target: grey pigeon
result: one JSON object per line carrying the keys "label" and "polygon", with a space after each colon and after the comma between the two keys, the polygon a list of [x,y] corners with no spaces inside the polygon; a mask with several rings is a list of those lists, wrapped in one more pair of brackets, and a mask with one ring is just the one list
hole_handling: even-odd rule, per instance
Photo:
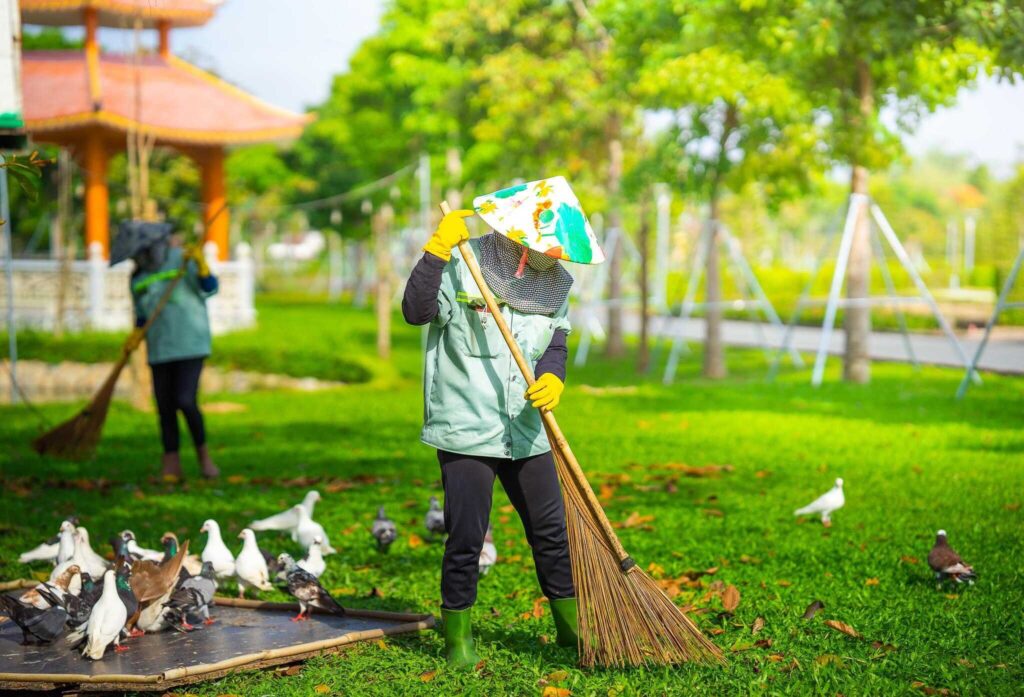
{"label": "grey pigeon", "polygon": [[68,616],[66,610],[58,604],[42,609],[22,603],[10,595],[0,595],[0,605],[11,619],[23,631],[23,644],[50,643],[64,632],[65,624]]}
{"label": "grey pigeon", "polygon": [[297,565],[294,559],[281,555],[280,560],[287,564],[286,578],[288,592],[299,601],[300,611],[291,621],[304,621],[310,619],[310,608],[316,608],[325,612],[339,616],[345,616],[345,611],[322,586],[314,576]]}
{"label": "grey pigeon", "polygon": [[397,528],[394,522],[387,518],[384,507],[382,505],[378,510],[377,516],[372,525],[371,533],[377,543],[378,552],[386,552],[390,546],[397,538]]}
{"label": "grey pigeon", "polygon": [[948,545],[946,530],[938,530],[935,542],[928,556],[928,564],[935,573],[937,585],[941,587],[941,582],[947,579],[951,579],[958,583],[968,582],[972,586],[977,576],[973,568],[965,563],[956,551]]}
{"label": "grey pigeon", "polygon": [[431,496],[429,502],[429,509],[425,515],[424,524],[427,531],[430,536],[438,535],[443,536],[446,531],[443,511],[436,496]]}
{"label": "grey pigeon", "polygon": [[[214,622],[210,615],[210,609],[214,603],[214,597],[217,587],[213,565],[209,562],[203,562],[200,574],[181,580],[178,589],[183,595],[177,599],[177,606],[181,608],[181,614],[184,620],[183,624],[188,624],[188,617],[193,616],[200,618],[203,624],[209,625]],[[191,599],[190,603],[182,601],[187,598]],[[172,594],[172,601],[176,598]]]}

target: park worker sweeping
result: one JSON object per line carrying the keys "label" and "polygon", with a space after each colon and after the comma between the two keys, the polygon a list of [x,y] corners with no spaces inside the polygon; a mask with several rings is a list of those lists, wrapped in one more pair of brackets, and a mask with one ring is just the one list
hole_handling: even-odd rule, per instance
{"label": "park worker sweeping", "polygon": [[[202,476],[212,479],[220,474],[208,451],[203,417],[198,404],[198,387],[204,360],[211,352],[211,333],[205,300],[218,291],[218,280],[211,272],[198,244],[182,248],[171,244],[172,225],[166,223],[139,221],[123,221],[112,246],[110,262],[112,266],[130,257],[136,265],[129,282],[134,305],[136,329],[126,343],[126,351],[133,351],[145,336],[160,427],[163,450],[161,475],[169,479],[182,478],[178,411],[184,415],[196,450]],[[147,330],[143,330],[148,317],[154,313],[170,283],[176,284],[163,307]]]}
{"label": "park worker sweeping", "polygon": [[538,411],[556,409],[565,385],[567,352],[568,296],[573,279],[558,261],[599,263],[604,257],[572,191],[564,178],[556,177],[506,189],[474,200],[475,212],[496,231],[469,242],[487,283],[500,299],[500,312],[538,378],[529,390],[480,292],[456,246],[470,238],[464,219],[474,214],[471,209],[447,212],[410,275],[401,307],[407,323],[429,326],[425,359],[423,442],[436,448],[442,474],[445,528],[448,534],[442,566],[441,593],[447,660],[453,667],[470,668],[480,661],[474,650],[470,614],[477,595],[478,561],[488,528],[494,480],[498,477],[521,519],[531,548],[541,589],[550,602],[559,646],[578,646],[577,609],[562,497],[550,445]]}

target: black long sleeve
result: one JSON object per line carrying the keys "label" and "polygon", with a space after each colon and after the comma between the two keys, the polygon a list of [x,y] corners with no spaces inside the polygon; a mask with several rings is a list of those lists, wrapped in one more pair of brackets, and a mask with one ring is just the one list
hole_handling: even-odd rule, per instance
{"label": "black long sleeve", "polygon": [[402,311],[405,321],[412,325],[424,325],[432,321],[437,315],[439,311],[438,302],[438,293],[442,280],[442,275],[447,262],[433,254],[425,252],[412,270],[406,285],[402,302]]}
{"label": "black long sleeve", "polygon": [[567,335],[565,330],[557,329],[553,334],[548,346],[537,362],[535,368],[535,376],[538,377],[545,373],[555,374],[563,383],[566,377],[566,366],[568,354],[567,343]]}

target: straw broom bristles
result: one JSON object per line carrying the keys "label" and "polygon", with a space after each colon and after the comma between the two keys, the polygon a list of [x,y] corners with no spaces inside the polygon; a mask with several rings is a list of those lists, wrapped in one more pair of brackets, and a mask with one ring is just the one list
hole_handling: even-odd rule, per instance
{"label": "straw broom bristles", "polygon": [[724,661],[721,652],[668,597],[655,581],[634,564],[624,571],[617,555],[608,543],[560,449],[552,437],[552,450],[562,487],[573,576],[577,597],[580,644],[579,657],[581,666],[617,667],[682,663],[688,661]]}

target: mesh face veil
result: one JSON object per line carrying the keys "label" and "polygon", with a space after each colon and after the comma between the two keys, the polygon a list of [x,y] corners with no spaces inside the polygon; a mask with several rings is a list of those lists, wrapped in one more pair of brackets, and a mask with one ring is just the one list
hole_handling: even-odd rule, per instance
{"label": "mesh face veil", "polygon": [[[487,283],[503,301],[518,312],[549,315],[559,310],[565,301],[573,282],[572,276],[552,257],[530,250],[498,233],[492,232],[479,239],[479,260],[482,272]],[[526,264],[522,264],[524,250],[527,252]]]}

